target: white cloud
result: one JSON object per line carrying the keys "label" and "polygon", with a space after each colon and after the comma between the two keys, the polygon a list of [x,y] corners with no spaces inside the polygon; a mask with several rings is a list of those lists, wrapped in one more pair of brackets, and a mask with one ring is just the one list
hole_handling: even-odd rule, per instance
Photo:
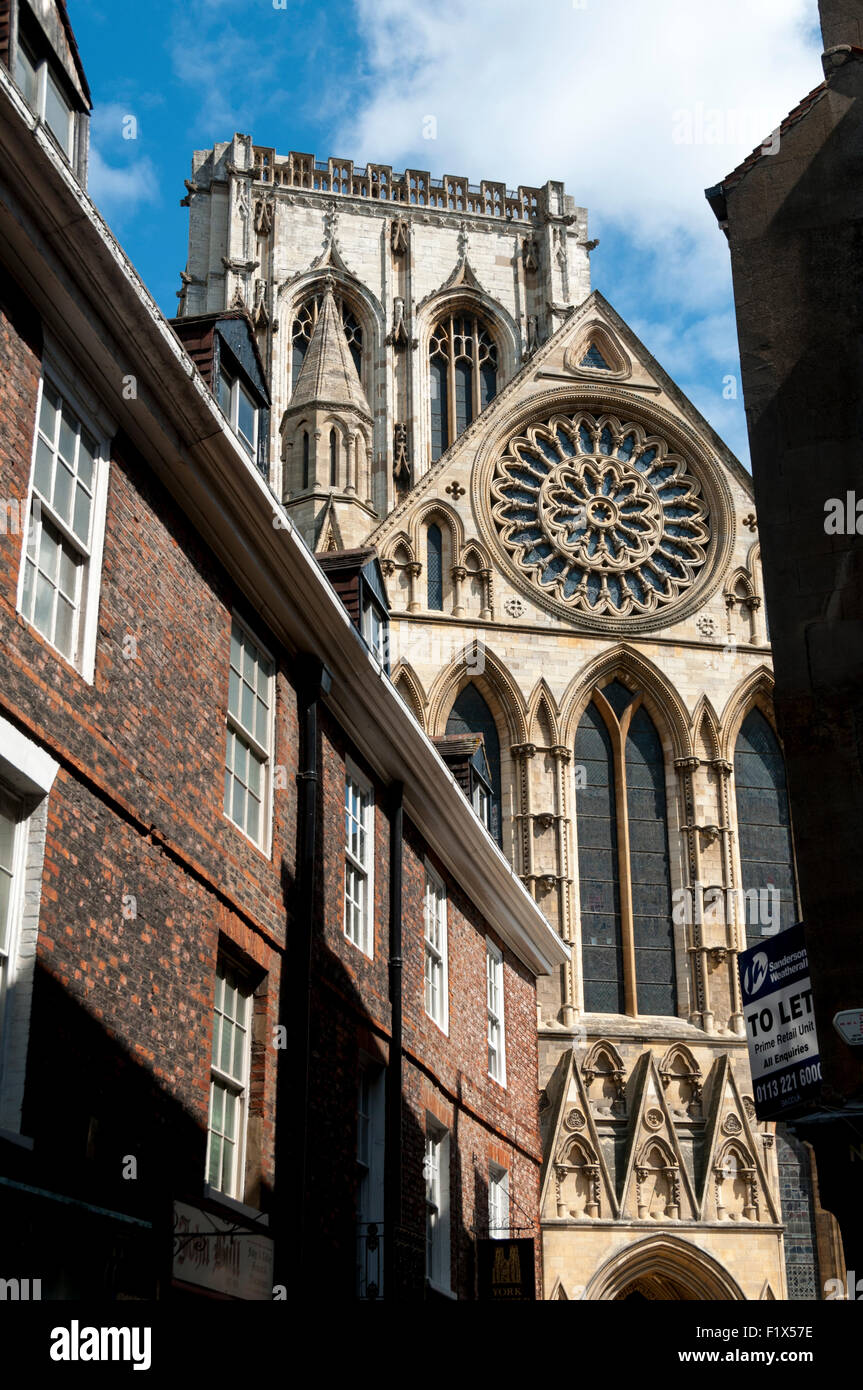
{"label": "white cloud", "polygon": [[96,145],[91,145],[88,170],[88,192],[108,221],[121,222],[125,215],[134,212],[143,204],[158,202],[159,197],[159,183],[157,171],[149,156],[143,156],[121,166],[109,164]]}
{"label": "white cloud", "polygon": [[[359,108],[341,130],[341,143],[373,159],[384,149],[394,164],[422,154],[437,174],[448,171],[526,184],[561,178],[579,203],[627,225],[636,241],[682,227],[697,236],[704,228],[703,190],[731,169],[819,79],[818,44],[811,36],[816,0],[726,0],[721,6],[684,0],[587,0],[586,9],[574,8],[571,0],[542,0],[530,7],[521,0],[445,0],[420,8],[411,0],[357,0],[360,31],[368,47],[369,76]],[[438,117],[437,140],[423,141],[421,122],[428,113]]]}
{"label": "white cloud", "polygon": [[[778,125],[783,117],[820,79],[816,0],[599,0],[538,0],[531,6],[520,0],[441,0],[419,7],[414,0],[356,0],[358,27],[368,52],[353,111],[340,125],[334,147],[363,162],[369,159],[445,172],[528,185],[563,179],[568,192],[590,212],[590,235],[615,241],[615,254],[595,252],[592,282],[623,310],[635,304],[658,325],[648,344],[667,369],[704,382],[700,394],[739,447],[746,444],[740,403],[722,402],[720,367],[737,370],[727,246],[704,197],[704,189],[718,182]],[[437,139],[423,140],[423,120],[436,116]],[[688,326],[682,334],[674,323],[681,315]]]}

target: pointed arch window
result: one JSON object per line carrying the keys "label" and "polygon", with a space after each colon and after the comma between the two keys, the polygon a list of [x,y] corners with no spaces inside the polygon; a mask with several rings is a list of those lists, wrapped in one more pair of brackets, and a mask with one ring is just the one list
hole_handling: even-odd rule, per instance
{"label": "pointed arch window", "polygon": [[303,489],[308,489],[310,485],[310,443],[308,430],[303,432],[302,453],[302,485]]}
{"label": "pointed arch window", "polygon": [[[316,295],[303,302],[295,312],[292,323],[291,340],[291,392],[295,388],[312,336],[322,302],[322,295]],[[336,307],[341,317],[347,344],[361,382],[363,373],[363,327],[348,302],[338,293],[335,297]]]}
{"label": "pointed arch window", "polygon": [[429,350],[431,417],[431,459],[436,461],[497,394],[498,374],[498,352],[493,336],[485,323],[478,315],[462,312],[448,314],[439,320],[431,336]]}
{"label": "pointed arch window", "polygon": [[578,726],[575,745],[575,763],[585,771],[576,799],[581,916],[584,1001],[587,1012],[674,1016],[677,1011],[664,762],[661,741],[640,694],[631,692],[617,679],[595,693]]}
{"label": "pointed arch window", "polygon": [[337,484],[338,450],[338,445],[337,434],[335,428],[331,428],[329,438],[330,476],[330,486],[334,488]]}
{"label": "pointed arch window", "polygon": [[500,742],[494,717],[485,699],[475,684],[471,683],[462,690],[452,708],[446,726],[446,734],[483,734],[491,786],[488,827],[493,837],[502,845],[502,813]]}
{"label": "pointed arch window", "polygon": [[783,755],[774,731],[762,711],[754,707],[743,721],[736,741],[734,767],[740,861],[745,903],[746,942],[750,946],[796,921],[796,895],[790,817]]}
{"label": "pointed arch window", "polygon": [[443,611],[443,539],[440,527],[436,524],[431,524],[427,531],[427,603],[430,611]]}

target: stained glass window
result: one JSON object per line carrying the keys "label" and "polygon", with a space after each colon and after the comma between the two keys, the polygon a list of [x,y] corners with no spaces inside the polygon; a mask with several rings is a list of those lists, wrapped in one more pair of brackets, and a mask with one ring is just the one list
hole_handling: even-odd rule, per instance
{"label": "stained glass window", "polygon": [[443,544],[441,528],[434,524],[428,527],[427,536],[427,601],[429,610],[436,611],[443,611],[443,575],[442,554]]}
{"label": "stained glass window", "polygon": [[575,758],[577,765],[584,768],[584,786],[577,792],[579,874],[581,901],[582,958],[585,1010],[599,1013],[625,1013],[621,927],[616,806],[613,751],[609,733],[596,707],[590,703],[583,716],[576,735]]}
{"label": "stained glass window", "polygon": [[792,924],[796,917],[796,899],[789,809],[783,757],[777,738],[764,714],[756,707],[745,717],[739,733],[735,751],[735,779],[742,886],[744,890],[747,945],[753,945],[763,938]]}
{"label": "stained glass window", "polygon": [[639,1015],[676,1015],[674,944],[671,912],[664,762],[660,740],[649,714],[642,706],[633,714],[626,743],[627,811],[629,824],[634,950]]}
{"label": "stained glass window", "polygon": [[[658,733],[638,695],[616,679],[601,690],[601,702],[608,715],[608,722],[595,701],[588,705],[578,727],[574,756],[580,775],[576,801],[582,938],[582,965],[585,1009],[589,1012],[676,1016],[676,988],[663,750]],[[627,999],[627,962],[631,962],[637,998]],[[621,862],[620,847],[628,842],[628,853]]]}
{"label": "stained glass window", "polygon": [[447,314],[438,322],[431,337],[429,347],[431,422],[431,457],[434,462],[447,449],[496,395],[498,366],[496,345],[483,321],[470,313]]}

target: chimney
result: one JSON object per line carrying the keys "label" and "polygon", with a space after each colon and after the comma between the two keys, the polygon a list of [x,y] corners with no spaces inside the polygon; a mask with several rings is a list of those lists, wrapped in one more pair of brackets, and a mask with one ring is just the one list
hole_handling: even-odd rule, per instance
{"label": "chimney", "polygon": [[819,0],[819,10],[824,52],[839,45],[848,45],[863,47],[863,0]]}

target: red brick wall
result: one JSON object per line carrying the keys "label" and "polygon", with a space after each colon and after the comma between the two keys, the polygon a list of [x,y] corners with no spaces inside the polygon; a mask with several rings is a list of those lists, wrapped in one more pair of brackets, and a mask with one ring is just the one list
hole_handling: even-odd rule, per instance
{"label": "red brick wall", "polygon": [[[187,1135],[189,1162],[185,1168],[182,1145],[166,1141],[173,1167],[200,1188],[203,1172],[214,977],[220,932],[264,978],[255,1005],[258,1038],[253,1048],[250,1151],[253,1187],[272,1183],[276,1050],[266,1043],[278,1018],[279,960],[292,910],[296,847],[297,702],[283,662],[278,669],[275,762],[283,768],[274,800],[272,853],[263,855],[224,817],[222,803],[232,606],[241,602],[213,557],[128,442],[115,440],[110,473],[94,684],[90,684],[14,612],[23,536],[12,529],[0,535],[0,646],[4,654],[0,712],[50,751],[62,766],[50,798],[43,900],[25,1104],[25,1131],[61,1146],[73,1164],[99,1148],[94,1133],[112,1134],[100,1147],[133,1154],[137,1144],[161,1143],[146,1107],[134,1112],[145,1090]],[[24,305],[8,294],[0,322],[0,497],[17,499],[25,514],[40,368],[39,330]],[[137,917],[124,917],[124,894],[136,898]],[[99,1053],[99,1067],[86,1064],[87,1051]],[[135,637],[136,655],[126,659],[129,637]],[[266,644],[267,632],[244,612]]]}

